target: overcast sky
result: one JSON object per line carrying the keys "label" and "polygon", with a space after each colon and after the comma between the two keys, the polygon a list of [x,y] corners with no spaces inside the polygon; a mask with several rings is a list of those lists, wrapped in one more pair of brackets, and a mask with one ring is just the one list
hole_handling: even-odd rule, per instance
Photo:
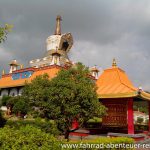
{"label": "overcast sky", "polygon": [[111,67],[113,57],[117,58],[117,65],[125,71],[136,87],[142,86],[144,90],[150,90],[150,0],[25,0],[0,0],[0,27],[7,23],[14,25],[13,31],[9,34],[6,42],[0,45],[0,72],[4,68],[8,68],[9,62],[13,59],[17,59],[20,63],[27,64],[29,60],[42,57],[46,51],[46,38],[54,33],[55,25],[55,18],[59,13],[62,17],[62,33],[71,32],[74,39],[74,45],[69,54],[71,60],[77,62],[79,61],[88,66],[92,66],[96,65],[100,68],[105,69]]}

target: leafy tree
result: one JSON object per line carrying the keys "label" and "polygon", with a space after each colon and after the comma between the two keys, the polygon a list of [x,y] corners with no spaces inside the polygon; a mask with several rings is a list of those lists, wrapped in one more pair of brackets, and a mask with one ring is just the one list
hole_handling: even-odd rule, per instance
{"label": "leafy tree", "polygon": [[138,111],[137,110],[141,112],[143,112],[147,114],[148,114],[148,107],[147,102],[146,102],[140,101],[142,102],[134,102],[134,111]]}
{"label": "leafy tree", "polygon": [[6,25],[4,27],[0,27],[0,44],[1,42],[2,44],[3,40],[4,42],[7,37],[8,32],[10,32],[13,26],[8,24],[4,24]]}
{"label": "leafy tree", "polygon": [[10,97],[7,102],[6,105],[6,106],[11,108],[11,110],[16,102],[17,102],[18,98],[19,97]]}
{"label": "leafy tree", "polygon": [[23,115],[23,117],[26,113],[27,115],[28,109],[29,111],[28,102],[24,99],[22,98],[24,97],[19,96],[17,97],[15,97],[15,102],[12,108],[12,110],[15,114],[19,115]]}
{"label": "leafy tree", "polygon": [[10,111],[10,115],[12,112],[18,115],[23,115],[27,114],[27,113],[29,109],[28,105],[29,107],[29,105],[27,101],[25,100],[27,99],[25,99],[21,96],[9,97],[11,96],[5,96],[2,98],[2,102],[3,106],[5,104],[7,106],[7,110],[9,107]]}
{"label": "leafy tree", "polygon": [[6,95],[4,95],[1,100],[1,106],[6,106],[7,103],[11,97]]}
{"label": "leafy tree", "polygon": [[23,95],[24,96],[29,99],[31,106],[35,106],[38,107],[38,111],[45,117],[53,119],[58,123],[58,127],[65,133],[65,138],[68,138],[69,133],[72,123],[74,119],[77,119],[80,125],[87,121],[94,116],[99,117],[105,114],[106,108],[99,102],[97,97],[95,84],[93,80],[89,75],[89,69],[81,64],[82,63],[78,63],[77,65],[71,68],[66,70],[62,69],[55,78],[53,78],[50,82],[46,75],[38,77],[37,78],[33,80],[31,84],[27,84],[25,87]]}
{"label": "leafy tree", "polygon": [[37,76],[33,81],[32,79],[32,83],[29,84],[27,83],[24,88],[23,92],[22,96],[23,94],[24,99],[26,99],[31,107],[33,106],[36,111],[32,112],[35,114],[36,112],[36,116],[37,116],[45,118],[49,118],[48,115],[48,114],[50,110],[48,109],[47,108],[48,102],[49,104],[48,98],[49,100],[49,93],[48,95],[50,88],[50,82],[49,78],[47,74],[43,74],[45,75]]}

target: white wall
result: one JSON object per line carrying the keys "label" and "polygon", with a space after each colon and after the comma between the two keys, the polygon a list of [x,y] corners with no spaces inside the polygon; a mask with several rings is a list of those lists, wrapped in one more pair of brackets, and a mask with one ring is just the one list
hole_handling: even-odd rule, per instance
{"label": "white wall", "polygon": [[10,91],[9,95],[12,96],[17,96],[18,94],[17,88],[12,88]]}
{"label": "white wall", "polygon": [[5,96],[3,95],[8,95],[8,89],[2,89],[1,93],[1,97]]}

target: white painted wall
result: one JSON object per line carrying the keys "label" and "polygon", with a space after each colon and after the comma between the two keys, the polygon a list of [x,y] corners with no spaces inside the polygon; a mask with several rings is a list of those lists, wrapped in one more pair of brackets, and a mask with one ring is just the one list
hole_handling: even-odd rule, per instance
{"label": "white painted wall", "polygon": [[19,89],[19,95],[22,95],[23,87]]}
{"label": "white painted wall", "polygon": [[8,95],[8,89],[2,89],[1,93],[1,97],[5,96],[3,95]]}
{"label": "white painted wall", "polygon": [[13,88],[10,90],[10,94],[8,95],[13,96],[17,96],[18,94],[17,88]]}

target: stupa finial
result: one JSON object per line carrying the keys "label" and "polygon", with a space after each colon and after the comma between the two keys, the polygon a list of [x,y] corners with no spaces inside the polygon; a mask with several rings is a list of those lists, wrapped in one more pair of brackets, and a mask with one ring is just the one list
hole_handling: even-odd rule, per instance
{"label": "stupa finial", "polygon": [[60,23],[62,20],[61,16],[59,14],[56,19],[56,26],[55,33],[53,34],[57,35],[61,35],[61,23]]}
{"label": "stupa finial", "polygon": [[24,65],[22,64],[20,64],[20,69],[23,69],[24,67]]}
{"label": "stupa finial", "polygon": [[116,59],[114,58],[113,57],[112,67],[117,67]]}
{"label": "stupa finial", "polygon": [[5,70],[3,68],[2,73],[2,75],[5,75]]}

